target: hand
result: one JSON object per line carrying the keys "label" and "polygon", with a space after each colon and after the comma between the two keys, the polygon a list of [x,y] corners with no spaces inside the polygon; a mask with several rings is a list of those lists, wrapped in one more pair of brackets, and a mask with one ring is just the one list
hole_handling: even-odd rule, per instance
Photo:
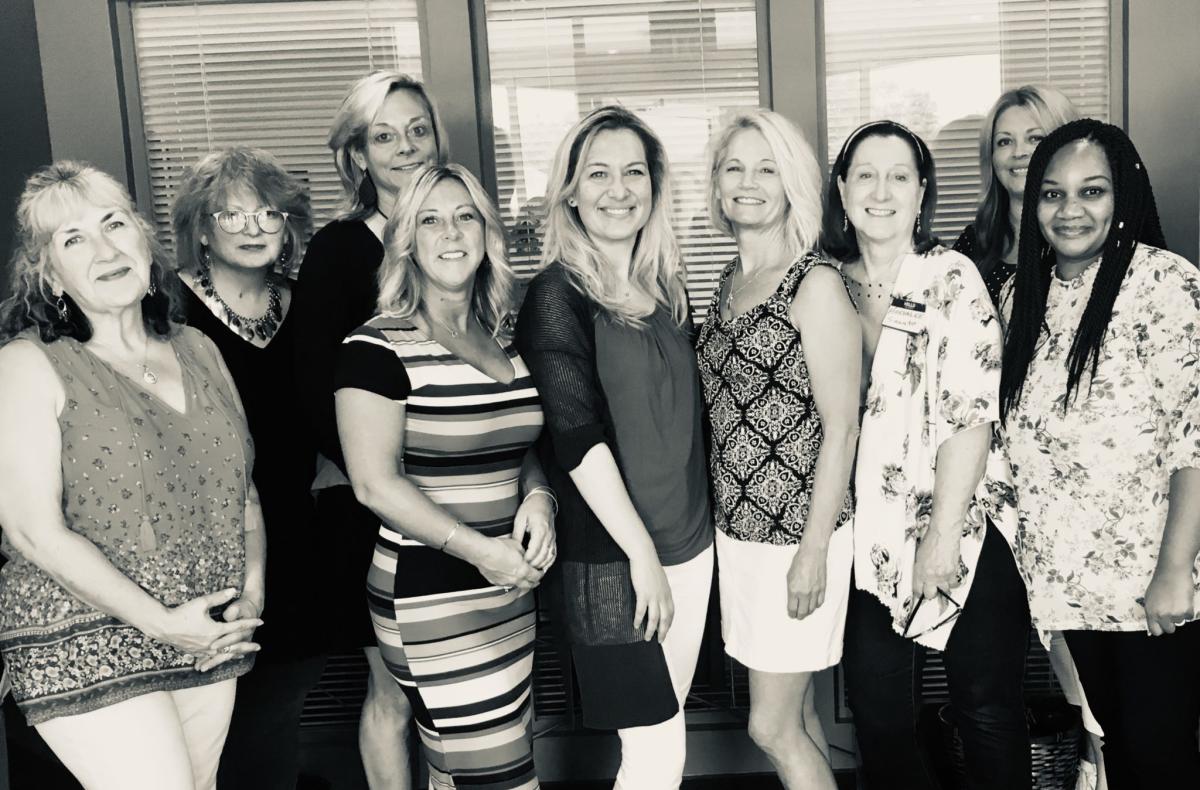
{"label": "hand", "polygon": [[520,543],[510,537],[490,539],[488,544],[489,550],[480,562],[475,563],[482,575],[492,584],[507,588],[517,587],[526,590],[532,589],[539,584],[544,572],[531,564],[524,558],[524,550]]}
{"label": "hand", "polygon": [[1154,574],[1144,596],[1144,604],[1148,633],[1154,636],[1173,633],[1177,627],[1194,618],[1193,601],[1194,592],[1191,567],[1175,571],[1158,569]]}
{"label": "hand", "polygon": [[805,534],[801,540],[787,573],[787,607],[789,617],[800,620],[805,618],[823,604],[825,595],[828,541],[819,541]]}
{"label": "hand", "polygon": [[[248,628],[222,636],[213,642],[208,653],[198,658],[195,667],[199,672],[206,672],[225,662],[259,650],[260,646],[252,641],[255,628]],[[229,622],[257,620],[262,606],[249,596],[243,595],[228,605],[222,613],[223,620]]]}
{"label": "hand", "polygon": [[160,622],[147,632],[151,637],[168,644],[187,654],[205,656],[214,651],[212,645],[228,635],[251,631],[263,622],[256,617],[240,617],[241,609],[234,612],[233,619],[218,623],[209,615],[210,610],[232,601],[238,594],[236,587],[197,597],[177,606],[165,609]]}
{"label": "hand", "polygon": [[958,573],[961,560],[961,536],[958,530],[947,536],[931,526],[918,546],[916,552],[912,590],[914,598],[935,599],[938,595],[938,590],[948,593],[958,581]]}
{"label": "hand", "polygon": [[667,578],[657,555],[651,554],[644,558],[630,559],[631,579],[636,598],[635,613],[633,625],[635,629],[640,628],[644,617],[646,625],[644,640],[649,642],[657,632],[660,644],[665,639],[673,621],[674,611],[673,599]]}
{"label": "hand", "polygon": [[518,544],[525,545],[524,559],[539,570],[544,571],[548,569],[556,557],[556,545],[554,525],[554,503],[550,497],[542,494],[537,494],[526,499],[518,509],[515,516],[512,537]]}

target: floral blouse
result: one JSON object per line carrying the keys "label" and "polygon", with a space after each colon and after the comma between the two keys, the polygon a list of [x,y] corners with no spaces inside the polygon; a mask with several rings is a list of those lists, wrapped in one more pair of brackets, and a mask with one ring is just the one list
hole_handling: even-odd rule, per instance
{"label": "floral blouse", "polygon": [[[1118,293],[1094,379],[1084,375],[1069,409],[1064,413],[1068,355],[1099,267],[1094,264],[1072,280],[1051,279],[1043,331],[1019,400],[1007,417],[1005,433],[1019,495],[1021,542],[1017,556],[1028,583],[1032,620],[1040,630],[1136,631],[1147,627],[1141,600],[1154,572],[1166,522],[1170,477],[1177,469],[1200,466],[1200,274],[1186,259],[1156,248],[1139,244]],[[1002,293],[1003,312],[1011,313],[1011,281]],[[1200,610],[1200,591],[1194,605]]]}
{"label": "floral blouse", "polygon": [[[902,263],[891,296],[923,305],[922,321],[914,332],[884,326],[878,341],[865,403],[856,464],[855,575],[857,587],[876,596],[891,611],[895,632],[905,634],[906,628],[923,645],[943,651],[955,621],[954,604],[942,597],[926,602],[909,622],[921,600],[911,595],[916,548],[930,524],[938,447],[956,433],[998,421],[1002,336],[994,307],[975,265],[962,254],[938,248],[924,255],[910,254]],[[958,584],[950,591],[955,603],[966,607],[989,517],[1011,545],[1016,539],[1016,515],[1011,473],[1005,456],[994,438],[985,473],[968,507],[963,526]]]}

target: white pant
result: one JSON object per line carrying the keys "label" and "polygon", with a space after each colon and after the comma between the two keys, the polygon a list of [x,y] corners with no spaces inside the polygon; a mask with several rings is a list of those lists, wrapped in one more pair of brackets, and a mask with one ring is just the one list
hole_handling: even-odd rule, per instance
{"label": "white pant", "polygon": [[229,726],[235,695],[235,678],[213,684],[175,691],[151,692],[86,713],[55,718],[34,727],[56,755],[87,790],[215,790],[217,768]]}
{"label": "white pant", "polygon": [[683,708],[693,679],[706,619],[713,572],[713,549],[711,545],[696,557],[682,564],[664,568],[671,591],[674,607],[674,619],[662,646],[680,710],[671,719],[654,725],[626,728],[617,730],[621,745],[621,763],[613,790],[677,790],[682,782],[686,753],[686,728]]}

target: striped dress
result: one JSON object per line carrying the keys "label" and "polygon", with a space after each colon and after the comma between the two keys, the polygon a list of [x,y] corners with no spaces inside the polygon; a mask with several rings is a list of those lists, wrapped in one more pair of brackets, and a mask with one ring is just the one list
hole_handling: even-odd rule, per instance
{"label": "striped dress", "polygon": [[[533,595],[518,589],[507,591],[488,582],[473,565],[410,538],[381,523],[368,581],[369,604],[379,645],[388,668],[411,701],[435,782],[491,790],[538,787],[532,759],[532,672],[535,620]],[[538,436],[544,423],[539,399],[526,366],[510,342],[503,346],[516,375],[509,384],[498,382],[453,355],[406,320],[378,315],[344,339],[334,387],[363,389],[405,405],[403,472],[424,494],[468,527],[495,538],[510,534],[520,500],[519,475],[525,453]]]}

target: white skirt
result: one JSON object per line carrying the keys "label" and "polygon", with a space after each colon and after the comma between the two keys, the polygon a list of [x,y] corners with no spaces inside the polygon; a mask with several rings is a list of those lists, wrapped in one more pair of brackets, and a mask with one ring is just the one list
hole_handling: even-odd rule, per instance
{"label": "white skirt", "polygon": [[758,671],[780,673],[814,672],[838,663],[841,657],[853,558],[852,524],[848,523],[834,531],[828,546],[825,597],[823,604],[801,621],[788,616],[787,574],[797,549],[797,545],[783,546],[736,540],[717,529],[715,543],[717,550],[722,632],[727,654],[745,666]]}

